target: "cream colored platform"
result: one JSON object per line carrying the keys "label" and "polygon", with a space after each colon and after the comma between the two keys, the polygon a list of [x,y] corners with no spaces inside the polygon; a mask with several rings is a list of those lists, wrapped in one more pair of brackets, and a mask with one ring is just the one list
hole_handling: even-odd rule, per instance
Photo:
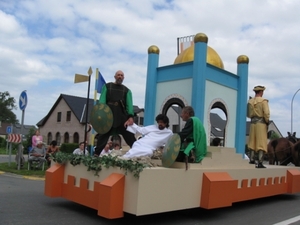
{"label": "cream colored platform", "polygon": [[[46,174],[45,195],[52,197],[62,197],[98,210],[98,215],[108,218],[117,218],[122,217],[122,213],[126,212],[137,216],[177,210],[201,207],[207,209],[230,206],[235,202],[242,201],[285,193],[293,193],[300,192],[300,173],[299,168],[295,167],[276,166],[266,165],[267,169],[258,169],[253,165],[249,164],[247,160],[243,159],[242,155],[235,153],[235,149],[231,148],[209,147],[207,155],[200,164],[189,164],[189,169],[185,171],[185,163],[175,162],[171,168],[158,167],[146,168],[140,173],[139,179],[135,178],[129,173],[124,177],[124,171],[117,168],[113,168],[103,169],[97,177],[83,165],[73,166],[69,164],[63,167],[57,164],[49,169]],[[77,197],[83,193],[94,201],[92,202]],[[56,189],[60,182],[62,186],[62,190],[58,191]],[[118,213],[114,214],[116,205],[119,206]],[[103,204],[115,206],[107,209]],[[121,197],[113,198],[118,193],[122,193]],[[103,197],[101,194],[105,189],[107,192]],[[157,159],[155,163],[162,164]],[[62,175],[57,176],[59,170]],[[54,179],[55,176],[60,177]]]}

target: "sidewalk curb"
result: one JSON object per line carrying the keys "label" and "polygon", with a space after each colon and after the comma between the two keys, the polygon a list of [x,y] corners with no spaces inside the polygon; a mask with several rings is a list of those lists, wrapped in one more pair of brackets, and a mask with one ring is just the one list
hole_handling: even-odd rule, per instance
{"label": "sidewalk curb", "polygon": [[3,171],[0,171],[0,175],[4,174],[16,176],[16,177],[30,180],[43,180],[44,182],[45,178],[42,178],[30,176],[25,176],[12,173],[8,173]]}

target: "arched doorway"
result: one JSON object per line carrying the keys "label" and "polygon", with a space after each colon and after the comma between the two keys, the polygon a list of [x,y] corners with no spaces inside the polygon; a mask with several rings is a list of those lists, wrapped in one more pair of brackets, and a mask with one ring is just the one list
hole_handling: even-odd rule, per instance
{"label": "arched doorway", "polygon": [[210,124],[210,144],[215,146],[216,140],[219,140],[219,146],[225,146],[226,144],[226,130],[228,118],[228,113],[225,105],[222,101],[218,100],[216,100],[211,107],[210,112],[209,118]]}
{"label": "arched doorway", "polygon": [[57,132],[55,138],[55,139],[57,142],[58,147],[60,144],[61,146],[61,137],[59,132]]}
{"label": "arched doorway", "polygon": [[183,127],[185,123],[185,122],[182,121],[180,117],[182,109],[185,106],[182,100],[178,98],[170,98],[164,105],[162,111],[163,114],[168,116],[170,122],[169,125],[170,125],[169,130],[170,128],[173,132],[174,133],[178,133]]}
{"label": "arched doorway", "polygon": [[76,131],[73,136],[73,143],[78,143],[79,145],[79,135]]}
{"label": "arched doorway", "polygon": [[49,145],[52,141],[52,134],[50,131],[47,135],[47,144]]}
{"label": "arched doorway", "polygon": [[64,135],[64,143],[69,143],[69,134],[67,131]]}

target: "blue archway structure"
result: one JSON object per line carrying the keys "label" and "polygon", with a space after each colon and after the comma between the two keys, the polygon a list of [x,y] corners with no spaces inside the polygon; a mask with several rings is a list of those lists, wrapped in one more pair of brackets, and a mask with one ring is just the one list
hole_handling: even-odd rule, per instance
{"label": "blue archway structure", "polygon": [[[193,106],[196,115],[202,122],[207,132],[210,130],[209,114],[212,106],[216,102],[221,101],[226,107],[227,118],[226,137],[226,146],[235,148],[237,153],[244,153],[246,138],[246,114],[247,98],[248,76],[248,68],[249,58],[244,55],[240,55],[237,59],[237,74],[234,74],[210,64],[206,61],[208,45],[207,47],[208,37],[202,33],[197,33],[194,38],[194,59],[193,61],[159,67],[159,55],[160,49],[156,46],[150,46],[148,49],[148,58],[145,103],[145,125],[149,125],[154,123],[155,116],[168,108],[167,104],[172,104],[172,96],[183,100],[182,104]],[[209,144],[209,134],[207,142]]]}

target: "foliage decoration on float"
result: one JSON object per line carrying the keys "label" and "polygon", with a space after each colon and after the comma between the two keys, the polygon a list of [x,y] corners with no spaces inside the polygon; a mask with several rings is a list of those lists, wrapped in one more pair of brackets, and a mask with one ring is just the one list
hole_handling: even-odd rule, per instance
{"label": "foliage decoration on float", "polygon": [[94,171],[96,176],[99,176],[99,172],[101,171],[103,167],[105,168],[114,167],[118,167],[121,169],[125,170],[125,175],[127,175],[128,171],[132,173],[134,177],[139,178],[140,173],[142,172],[145,167],[149,167],[152,166],[148,164],[134,159],[123,159],[122,157],[115,155],[105,155],[101,157],[88,156],[71,154],[69,153],[58,152],[54,155],[51,155],[51,159],[55,162],[62,165],[67,163],[68,162],[74,166],[81,164],[81,163],[87,167],[87,171]]}

